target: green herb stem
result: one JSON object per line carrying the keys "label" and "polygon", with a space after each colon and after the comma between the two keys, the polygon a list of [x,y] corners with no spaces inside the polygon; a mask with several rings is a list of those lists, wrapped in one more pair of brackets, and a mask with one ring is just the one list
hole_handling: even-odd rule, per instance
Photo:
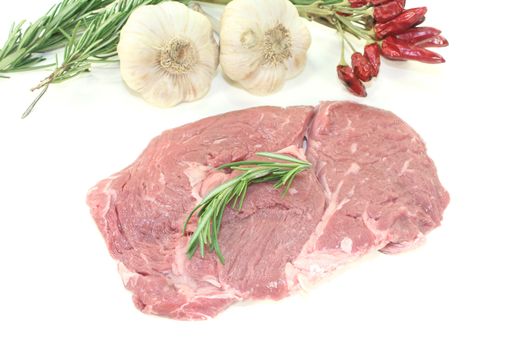
{"label": "green herb stem", "polygon": [[280,160],[286,163],[254,160],[243,161],[225,164],[216,169],[229,169],[243,172],[242,174],[213,189],[190,213],[184,223],[183,232],[186,232],[188,222],[196,213],[198,217],[197,226],[190,239],[187,250],[187,255],[191,260],[198,248],[202,257],[205,253],[205,247],[209,246],[210,252],[215,252],[221,263],[224,264],[224,257],[219,246],[218,237],[225,208],[229,205],[232,209],[241,210],[246,196],[248,187],[253,184],[275,181],[274,188],[278,189],[283,188],[282,196],[286,194],[296,176],[301,172],[311,167],[310,163],[287,155],[265,152],[257,153],[257,155],[271,159]]}
{"label": "green herb stem", "polygon": [[46,59],[40,53],[48,52],[61,47],[68,41],[68,34],[80,23],[87,23],[93,16],[94,12],[105,7],[115,0],[64,0],[58,4],[55,5],[42,17],[26,26],[26,21],[22,21],[16,24],[13,24],[4,45],[0,50],[0,72],[4,73],[21,71],[44,68],[50,66],[39,64]]}
{"label": "green herb stem", "polygon": [[[64,49],[63,61],[59,67],[52,73],[31,90],[36,90],[44,88],[53,83],[59,83],[72,78],[83,72],[90,71],[93,60],[103,62],[112,57],[117,56],[117,48],[120,32],[133,10],[142,5],[159,3],[165,0],[118,0],[92,16],[89,20],[85,19],[77,22],[70,35]],[[24,113],[22,117],[24,118],[28,116],[42,95],[41,93]]]}

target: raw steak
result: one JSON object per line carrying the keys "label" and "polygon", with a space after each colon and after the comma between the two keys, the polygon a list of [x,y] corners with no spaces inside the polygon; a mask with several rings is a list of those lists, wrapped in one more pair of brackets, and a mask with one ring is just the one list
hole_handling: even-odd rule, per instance
{"label": "raw steak", "polygon": [[320,106],[307,135],[308,143],[307,158],[314,166],[314,170],[325,195],[325,210],[322,218],[307,244],[288,270],[288,277],[311,281],[372,250],[378,249],[386,253],[395,253],[422,243],[425,234],[440,224],[443,212],[449,201],[449,196],[439,182],[433,162],[427,155],[423,141],[407,124],[390,112],[352,103],[342,102],[323,102]]}
{"label": "raw steak", "polygon": [[[439,224],[449,197],[439,183],[433,163],[426,155],[424,144],[414,131],[392,113],[347,102],[321,103],[317,111],[310,107],[293,107],[289,108],[263,107],[233,112],[209,118],[168,131],[154,139],[134,164],[96,185],[87,196],[93,216],[106,241],[110,254],[119,261],[119,268],[125,287],[132,291],[135,305],[144,312],[179,319],[205,319],[214,316],[236,301],[251,299],[280,299],[307,283],[314,282],[329,272],[371,250],[380,249],[385,252],[396,252],[421,242],[423,235]],[[304,158],[303,139],[308,137],[307,156],[315,169],[299,174],[288,195],[283,198],[269,183],[250,186],[242,211],[226,210],[218,242],[227,260],[222,266],[213,254],[188,260],[185,254],[188,238],[181,231],[184,219],[206,193],[234,175],[213,169],[223,163],[251,158],[259,151],[281,152]],[[196,227],[193,221],[188,229]]]}

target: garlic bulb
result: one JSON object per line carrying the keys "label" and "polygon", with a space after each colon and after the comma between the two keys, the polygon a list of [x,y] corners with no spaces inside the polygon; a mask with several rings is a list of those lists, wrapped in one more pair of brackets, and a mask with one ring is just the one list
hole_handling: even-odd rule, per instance
{"label": "garlic bulb", "polygon": [[140,7],[134,11],[121,31],[119,44],[117,49],[120,61],[120,67],[122,78],[129,87],[140,94],[146,101],[161,107],[173,106],[184,101],[190,101],[201,98],[208,92],[218,65],[218,46],[214,38],[210,22],[204,15],[189,9],[181,3],[169,1],[154,5],[149,5]]}
{"label": "garlic bulb", "polygon": [[221,46],[220,61],[223,71],[227,77],[238,83],[251,93],[262,95],[273,93],[281,88],[286,80],[297,76],[304,68],[306,61],[306,54],[311,42],[311,38],[304,19],[299,17],[296,7],[289,0],[233,0],[225,8],[221,22]]}

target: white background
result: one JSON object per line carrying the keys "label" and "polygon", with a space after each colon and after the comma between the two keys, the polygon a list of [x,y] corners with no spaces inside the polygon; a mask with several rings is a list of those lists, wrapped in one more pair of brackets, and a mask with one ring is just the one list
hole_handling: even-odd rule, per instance
{"label": "white background", "polygon": [[[312,23],[313,42],[305,72],[277,94],[258,98],[231,86],[218,74],[208,96],[199,101],[164,110],[151,107],[126,89],[115,66],[99,67],[66,83],[52,86],[29,118],[21,121],[20,115],[35,95],[28,91],[48,72],[19,73],[0,83],[0,349],[94,349],[98,348],[135,349],[222,348],[237,349],[324,348],[343,349],[436,349],[461,348],[524,349],[525,304],[524,273],[525,216],[524,163],[523,53],[519,11],[509,5],[485,8],[477,1],[408,1],[409,6],[428,5],[427,23],[442,28],[452,45],[440,51],[448,61],[442,66],[384,62],[380,76],[368,89],[369,98],[357,99],[345,92],[333,72],[339,56],[339,42],[333,32]],[[394,256],[373,254],[306,293],[278,302],[259,302],[232,307],[211,322],[182,322],[145,315],[135,309],[84,202],[87,190],[96,182],[132,162],[152,138],[164,130],[213,114],[256,105],[316,104],[321,100],[350,99],[391,110],[406,120],[422,135],[438,168],[440,178],[452,196],[442,226],[431,234],[426,245],[412,252]],[[55,1],[19,0],[0,10],[0,43],[4,40],[12,20],[35,19]]]}

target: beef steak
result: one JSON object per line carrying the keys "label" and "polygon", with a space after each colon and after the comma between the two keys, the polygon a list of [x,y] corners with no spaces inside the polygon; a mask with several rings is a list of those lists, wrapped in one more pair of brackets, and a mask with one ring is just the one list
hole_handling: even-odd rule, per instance
{"label": "beef steak", "polygon": [[[422,141],[412,129],[392,113],[348,102],[325,102],[316,110],[311,107],[260,107],[223,114],[167,131],[154,139],[138,159],[130,166],[96,185],[88,194],[88,204],[113,258],[119,261],[119,270],[126,288],[133,292],[133,299],[137,307],[144,312],[179,319],[205,319],[214,316],[236,301],[251,299],[280,299],[307,283],[314,282],[329,272],[374,249],[386,252],[398,252],[422,241],[424,234],[439,225],[449,197],[439,182],[434,165],[427,155]],[[212,189],[234,175],[214,168],[224,163],[253,158],[258,151],[281,152],[308,159],[313,165],[313,170],[299,174],[287,196],[282,197],[269,183],[250,186],[242,211],[226,209],[218,241],[226,260],[222,266],[212,253],[188,260],[185,253],[189,237],[181,232],[183,221],[195,205]],[[306,155],[302,145],[306,136],[308,144]],[[189,231],[196,226],[192,220]]]}

